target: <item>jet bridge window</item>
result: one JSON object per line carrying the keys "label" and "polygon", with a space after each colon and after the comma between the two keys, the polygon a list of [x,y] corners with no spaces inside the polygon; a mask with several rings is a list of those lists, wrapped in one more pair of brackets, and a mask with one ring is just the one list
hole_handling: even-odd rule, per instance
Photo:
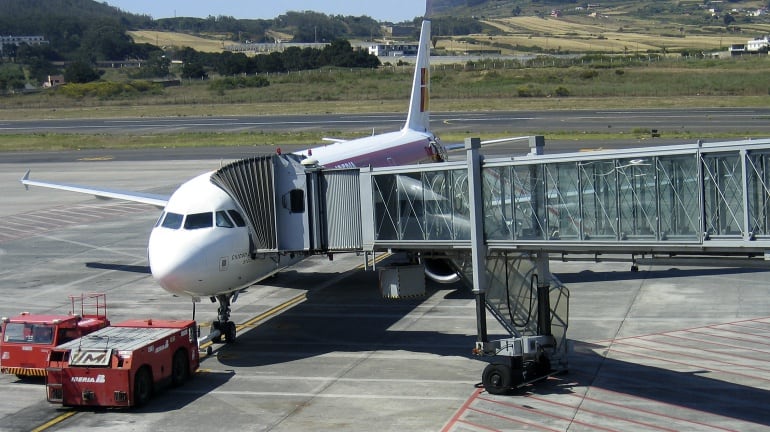
{"label": "jet bridge window", "polygon": [[184,228],[187,230],[192,230],[197,229],[208,228],[212,227],[213,223],[212,212],[208,212],[206,213],[202,213],[190,214],[186,216],[184,224]]}
{"label": "jet bridge window", "polygon": [[225,211],[217,211],[215,214],[216,222],[216,226],[218,227],[233,228],[234,226],[233,222],[230,219],[227,215]]}
{"label": "jet bridge window", "polygon": [[246,225],[245,221],[239,212],[235,210],[228,210],[229,215],[238,227],[245,227]]}
{"label": "jet bridge window", "polygon": [[175,213],[170,212],[166,213],[161,226],[165,228],[174,229],[178,229],[182,226],[183,215]]}

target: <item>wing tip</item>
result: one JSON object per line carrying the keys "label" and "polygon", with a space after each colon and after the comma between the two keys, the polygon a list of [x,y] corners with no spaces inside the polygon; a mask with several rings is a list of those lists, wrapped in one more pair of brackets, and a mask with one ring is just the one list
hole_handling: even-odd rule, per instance
{"label": "wing tip", "polygon": [[27,182],[29,180],[29,176],[31,172],[31,169],[28,169],[24,175],[20,180],[20,181],[24,186],[27,191],[29,188]]}

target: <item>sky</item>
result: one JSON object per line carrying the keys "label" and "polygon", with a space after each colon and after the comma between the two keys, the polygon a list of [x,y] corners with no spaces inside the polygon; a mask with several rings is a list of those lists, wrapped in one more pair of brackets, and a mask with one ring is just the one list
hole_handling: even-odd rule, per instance
{"label": "sky", "polygon": [[268,0],[121,0],[107,0],[102,2],[119,8],[124,11],[137,14],[146,14],[155,19],[174,17],[185,17],[232,16],[239,19],[271,19],[290,11],[302,11],[309,10],[332,15],[357,16],[366,15],[380,21],[402,22],[425,14],[425,2],[417,0],[283,0],[276,1]]}

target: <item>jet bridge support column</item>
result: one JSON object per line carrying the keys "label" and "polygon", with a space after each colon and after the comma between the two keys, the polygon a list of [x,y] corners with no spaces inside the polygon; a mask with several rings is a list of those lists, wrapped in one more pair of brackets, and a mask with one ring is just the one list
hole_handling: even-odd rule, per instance
{"label": "jet bridge support column", "polygon": [[480,138],[465,138],[465,148],[467,155],[469,198],[470,215],[471,219],[471,251],[473,286],[473,292],[476,298],[477,332],[477,346],[486,344],[488,340],[486,321],[486,284],[486,248],[484,243],[481,183],[481,167],[482,157],[479,151],[481,146]]}
{"label": "jet bridge support column", "polygon": [[[477,316],[479,332],[474,353],[486,356],[494,356],[500,359],[487,365],[482,374],[482,383],[487,392],[494,394],[504,394],[532,382],[544,379],[556,372],[551,366],[550,354],[556,352],[557,344],[552,331],[551,290],[551,279],[547,252],[533,253],[524,258],[534,264],[534,271],[522,279],[509,279],[507,260],[503,275],[487,273],[501,270],[495,266],[486,268],[488,259],[483,237],[483,225],[480,156],[472,141],[465,140],[468,153],[468,174],[470,193],[472,262],[473,288],[477,301]],[[488,307],[492,315],[511,333],[510,337],[491,341],[487,338],[484,306]],[[538,170],[532,169],[530,176],[533,203],[542,199]],[[530,138],[531,156],[543,155],[544,141],[542,135]],[[523,311],[528,316],[537,316],[537,321],[531,327],[527,324],[517,325],[513,315]],[[503,282],[504,298],[498,298],[489,303],[484,296],[489,283],[490,295],[495,295],[495,283]],[[531,296],[529,308],[519,309],[519,304],[511,305],[512,294],[515,300],[523,294]],[[532,216],[533,226],[540,227],[543,216],[535,212]],[[533,208],[540,208],[534,203]],[[494,279],[488,282],[490,276]]]}

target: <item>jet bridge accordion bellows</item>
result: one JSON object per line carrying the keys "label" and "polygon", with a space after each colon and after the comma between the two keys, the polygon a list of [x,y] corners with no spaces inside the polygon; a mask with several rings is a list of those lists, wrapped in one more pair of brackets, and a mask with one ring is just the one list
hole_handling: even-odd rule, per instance
{"label": "jet bridge accordion bellows", "polygon": [[210,178],[213,183],[227,192],[241,206],[250,225],[256,250],[265,251],[273,251],[277,249],[275,178],[273,156],[258,156],[237,161],[229,164],[216,171]]}

